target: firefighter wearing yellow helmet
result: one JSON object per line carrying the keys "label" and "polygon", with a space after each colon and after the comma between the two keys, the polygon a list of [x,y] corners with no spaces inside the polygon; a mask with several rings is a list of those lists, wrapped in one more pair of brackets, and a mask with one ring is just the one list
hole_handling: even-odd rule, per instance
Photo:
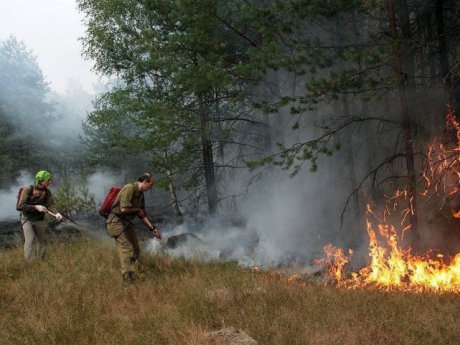
{"label": "firefighter wearing yellow helmet", "polygon": [[[43,258],[47,242],[46,237],[46,232],[48,225],[44,219],[46,213],[50,212],[54,214],[55,218],[61,221],[63,217],[54,206],[54,200],[51,192],[48,188],[52,181],[51,173],[42,170],[36,173],[34,184],[32,185],[23,187],[18,200],[17,208],[21,213],[21,223],[24,236],[24,254],[26,261],[31,261],[36,258]],[[34,248],[34,242],[37,242],[37,248]]]}

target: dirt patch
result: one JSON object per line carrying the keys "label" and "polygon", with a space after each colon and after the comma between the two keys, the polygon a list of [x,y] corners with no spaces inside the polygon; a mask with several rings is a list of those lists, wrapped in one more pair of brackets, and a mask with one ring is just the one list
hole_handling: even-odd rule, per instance
{"label": "dirt patch", "polygon": [[220,330],[209,333],[208,337],[210,344],[217,345],[254,345],[258,344],[256,340],[250,337],[248,334],[241,330],[237,329],[233,327],[228,327],[230,328],[225,328]]}

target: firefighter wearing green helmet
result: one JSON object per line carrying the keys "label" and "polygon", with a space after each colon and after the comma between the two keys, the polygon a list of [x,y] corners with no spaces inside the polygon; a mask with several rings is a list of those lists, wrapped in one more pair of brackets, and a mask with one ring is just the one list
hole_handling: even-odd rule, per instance
{"label": "firefighter wearing green helmet", "polygon": [[[63,217],[56,209],[54,205],[54,199],[48,187],[53,180],[50,172],[43,170],[36,173],[34,184],[29,186],[23,187],[18,200],[17,208],[21,213],[21,223],[24,236],[24,254],[26,261],[31,261],[36,258],[43,258],[47,242],[46,237],[47,223],[44,219],[46,213],[52,212],[57,220],[61,221]],[[37,242],[37,249],[34,248],[34,242]]]}

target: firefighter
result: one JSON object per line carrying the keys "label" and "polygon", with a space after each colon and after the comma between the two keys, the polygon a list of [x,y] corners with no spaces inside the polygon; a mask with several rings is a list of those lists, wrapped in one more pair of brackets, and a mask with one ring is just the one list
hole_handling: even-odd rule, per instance
{"label": "firefighter", "polygon": [[110,213],[107,220],[107,228],[109,236],[115,239],[116,246],[121,265],[122,280],[126,283],[132,283],[135,278],[135,270],[140,251],[138,240],[132,220],[137,216],[152,232],[155,237],[161,239],[161,235],[154,225],[151,224],[146,215],[145,209],[144,192],[151,189],[154,184],[154,177],[149,173],[145,173],[138,178],[137,182],[125,185],[120,191],[115,199]]}
{"label": "firefighter", "polygon": [[[24,236],[24,254],[25,260],[29,262],[37,258],[41,259],[44,255],[47,243],[46,236],[46,231],[48,227],[48,223],[44,219],[46,213],[51,212],[54,214],[57,220],[62,221],[63,217],[56,209],[54,205],[54,199],[48,187],[52,182],[52,175],[47,171],[43,170],[36,173],[34,184],[23,188],[18,201],[18,210],[21,211],[21,223]],[[35,254],[34,247],[34,242],[37,242],[37,248]]]}

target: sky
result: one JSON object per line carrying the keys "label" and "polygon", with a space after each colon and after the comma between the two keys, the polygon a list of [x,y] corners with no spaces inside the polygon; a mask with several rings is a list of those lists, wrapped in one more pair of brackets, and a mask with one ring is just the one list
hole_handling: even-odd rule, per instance
{"label": "sky", "polygon": [[77,9],[75,0],[0,0],[0,40],[4,40],[13,35],[19,40],[24,42],[28,49],[32,50],[37,57],[37,61],[52,89],[60,93],[64,94],[71,84],[77,82],[88,92],[93,93],[93,85],[98,79],[95,73],[91,71],[92,62],[85,60],[82,56],[82,44],[79,38],[83,36],[85,29],[82,22],[83,16]]}

